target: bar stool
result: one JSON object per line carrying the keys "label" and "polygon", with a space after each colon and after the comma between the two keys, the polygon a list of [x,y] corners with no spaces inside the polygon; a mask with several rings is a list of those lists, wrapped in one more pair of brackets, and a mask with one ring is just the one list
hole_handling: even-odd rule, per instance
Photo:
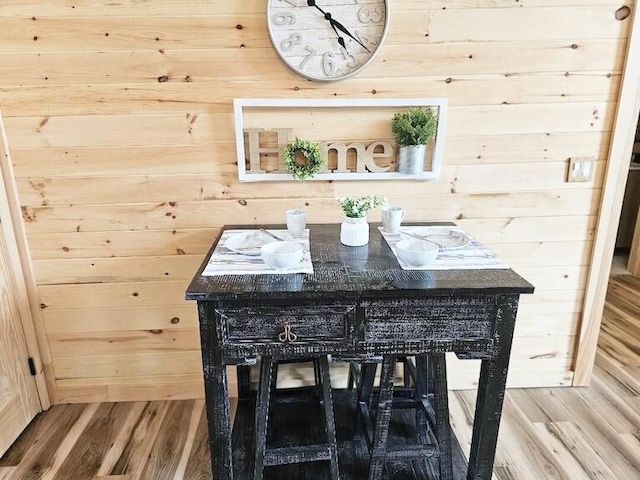
{"label": "bar stool", "polygon": [[278,364],[286,361],[277,361],[272,357],[263,357],[262,361],[256,406],[255,427],[255,443],[254,480],[262,480],[264,466],[311,462],[318,461],[329,461],[331,480],[339,480],[335,425],[328,360],[326,355],[303,360],[313,362],[315,382],[319,395],[324,421],[323,426],[327,442],[308,445],[289,446],[276,448],[267,448],[267,441],[269,418],[271,411],[271,402],[276,394],[276,388]]}
{"label": "bar stool", "polygon": [[[452,458],[445,357],[445,353],[432,353],[416,356],[415,367],[409,358],[387,355],[383,357],[377,405],[373,405],[373,386],[377,363],[362,363],[358,387],[358,406],[356,414],[364,424],[364,433],[371,457],[369,480],[377,480],[381,478],[386,460],[403,461],[433,457],[438,458],[440,480],[451,480],[453,476]],[[392,410],[392,406],[403,408],[416,408],[416,434],[417,444],[389,447],[387,443]],[[405,374],[404,383],[406,388],[398,388],[394,396],[394,373],[396,364],[399,360],[405,363]],[[376,410],[372,417],[370,410]],[[432,436],[436,441],[429,441]]]}

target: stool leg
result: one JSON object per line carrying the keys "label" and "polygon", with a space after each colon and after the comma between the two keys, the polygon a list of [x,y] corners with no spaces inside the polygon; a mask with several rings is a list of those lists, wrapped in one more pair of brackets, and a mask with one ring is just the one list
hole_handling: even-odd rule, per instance
{"label": "stool leg", "polygon": [[386,458],[387,448],[388,430],[392,412],[394,371],[396,363],[396,356],[386,354],[383,358],[380,382],[380,390],[378,407],[377,411],[370,467],[368,480],[379,480],[382,476],[383,471]]}
{"label": "stool leg", "polygon": [[322,356],[316,360],[318,367],[319,384],[322,391],[322,403],[324,415],[327,440],[330,452],[330,471],[332,480],[339,480],[338,459],[336,443],[336,436],[334,415],[332,397],[329,368],[327,356]]}
{"label": "stool leg", "polygon": [[410,363],[409,365],[410,360],[406,356],[403,360],[403,381],[404,387],[409,388],[411,387],[411,372]]}
{"label": "stool leg", "polygon": [[238,399],[244,399],[249,398],[251,391],[251,370],[250,366],[244,365],[237,365],[237,377]]}
{"label": "stool leg", "polygon": [[363,363],[361,366],[360,382],[358,394],[358,402],[365,402],[369,406],[371,405],[375,376],[377,368],[377,363]]}
{"label": "stool leg", "polygon": [[270,397],[274,387],[275,377],[273,371],[276,364],[271,357],[263,357],[262,360],[260,380],[255,410],[255,447],[254,470],[254,480],[262,480],[263,476],[264,458],[266,447],[266,442]]}
{"label": "stool leg", "polygon": [[[356,409],[352,431],[354,435],[359,432],[361,409],[361,404],[365,403],[367,412],[370,412],[371,400],[377,366],[377,363],[362,363],[360,366],[360,373],[357,388],[357,394]],[[369,439],[366,435],[367,443],[369,443]]]}
{"label": "stool leg", "polygon": [[360,365],[356,362],[350,362],[348,372],[347,389],[349,392],[353,390],[354,386],[358,384],[360,376]]}
{"label": "stool leg", "polygon": [[415,356],[416,366],[416,382],[414,394],[414,399],[416,402],[416,436],[419,442],[423,443],[427,441],[426,435],[428,420],[426,414],[418,404],[423,400],[427,398],[428,390],[429,365],[428,360],[429,356],[425,354],[423,355]]}
{"label": "stool leg", "polygon": [[449,418],[448,398],[445,353],[430,354],[430,358],[433,368],[434,394],[434,409],[436,413],[436,421],[437,439],[440,452],[439,463],[441,480],[449,480],[453,479],[452,466],[451,439],[451,432]]}

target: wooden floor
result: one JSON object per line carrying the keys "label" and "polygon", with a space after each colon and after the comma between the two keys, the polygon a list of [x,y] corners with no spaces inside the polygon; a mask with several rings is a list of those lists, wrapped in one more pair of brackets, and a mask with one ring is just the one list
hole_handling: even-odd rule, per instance
{"label": "wooden floor", "polygon": [[[560,388],[512,389],[507,393],[493,478],[502,480],[567,479],[640,480],[640,280],[629,276],[615,276],[610,283],[593,381],[591,388]],[[89,479],[138,480],[211,479],[203,400],[185,401],[74,405],[56,406],[37,417],[0,461],[0,480],[38,479],[82,480]],[[464,449],[470,440],[474,398],[473,391],[459,391],[450,393],[450,404],[453,426]]]}

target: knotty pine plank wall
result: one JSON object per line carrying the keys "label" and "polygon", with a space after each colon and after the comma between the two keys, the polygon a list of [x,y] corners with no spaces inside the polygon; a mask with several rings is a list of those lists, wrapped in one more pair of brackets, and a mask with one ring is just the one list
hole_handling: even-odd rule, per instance
{"label": "knotty pine plank wall", "polygon": [[[280,222],[285,208],[306,204],[310,222],[338,222],[341,216],[333,198],[339,195],[377,193],[406,208],[408,220],[453,220],[489,246],[536,286],[536,294],[522,298],[509,382],[511,386],[569,385],[607,153],[629,29],[624,6],[634,7],[631,0],[390,0],[391,22],[387,41],[373,64],[356,78],[333,84],[316,84],[295,76],[281,63],[269,42],[265,19],[266,1],[94,0],[7,0],[0,3],[0,94],[41,305],[55,385],[54,403],[196,397],[202,395],[198,329],[194,304],[183,301],[184,289],[222,224]],[[231,100],[237,97],[298,98],[422,97],[448,97],[450,106],[441,179],[429,182],[334,182],[241,184],[237,181]],[[598,159],[593,182],[565,183],[568,157],[591,156]],[[451,361],[451,384],[455,387],[472,387],[477,364]]]}

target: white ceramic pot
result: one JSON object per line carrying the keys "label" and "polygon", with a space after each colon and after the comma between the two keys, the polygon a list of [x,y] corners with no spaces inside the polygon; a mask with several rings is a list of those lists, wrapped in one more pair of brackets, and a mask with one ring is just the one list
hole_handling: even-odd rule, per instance
{"label": "white ceramic pot", "polygon": [[424,172],[426,145],[416,145],[412,146],[400,146],[398,154],[398,172],[404,174],[418,174]]}
{"label": "white ceramic pot", "polygon": [[367,244],[369,240],[369,225],[365,217],[356,218],[346,217],[345,218],[341,225],[340,238],[341,243],[348,246],[362,246]]}

